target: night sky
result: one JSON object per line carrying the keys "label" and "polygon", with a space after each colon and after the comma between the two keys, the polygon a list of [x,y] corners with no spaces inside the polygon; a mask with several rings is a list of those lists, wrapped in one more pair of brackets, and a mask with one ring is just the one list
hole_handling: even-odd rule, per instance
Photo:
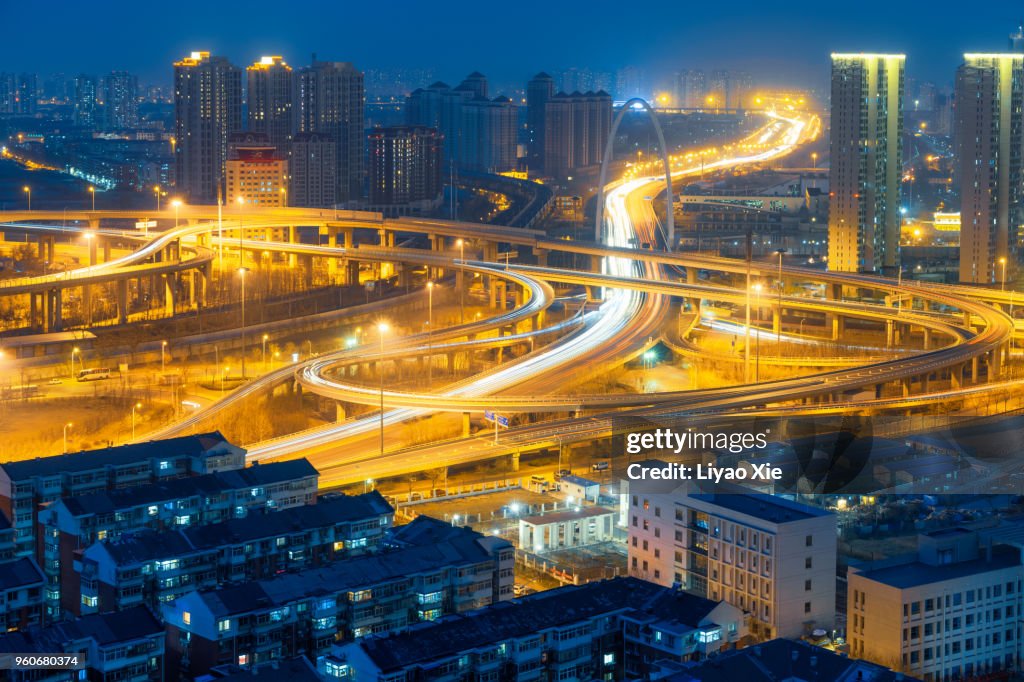
{"label": "night sky", "polygon": [[439,77],[453,82],[475,68],[500,83],[522,83],[535,72],[576,66],[609,71],[632,64],[653,72],[681,68],[746,68],[768,83],[820,84],[826,76],[830,51],[895,51],[907,53],[909,75],[947,84],[964,51],[1005,51],[1007,36],[1024,14],[1024,5],[1003,0],[918,3],[907,0],[780,2],[661,0],[652,3],[564,0],[405,0],[377,2],[342,0],[311,2],[300,0],[187,0],[175,3],[115,0],[0,0],[0,71],[98,73],[120,68],[138,73],[144,82],[170,83],[172,61],[193,50],[208,49],[244,67],[263,54],[282,54],[294,67],[308,63],[313,51],[323,60],[353,61],[360,69],[421,66],[434,69]]}

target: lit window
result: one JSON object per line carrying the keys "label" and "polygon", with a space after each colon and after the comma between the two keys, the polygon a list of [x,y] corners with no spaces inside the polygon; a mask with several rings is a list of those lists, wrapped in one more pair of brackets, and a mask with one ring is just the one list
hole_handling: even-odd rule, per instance
{"label": "lit window", "polygon": [[186,611],[185,611],[182,616],[183,622],[186,626],[191,624],[191,616],[190,612]]}

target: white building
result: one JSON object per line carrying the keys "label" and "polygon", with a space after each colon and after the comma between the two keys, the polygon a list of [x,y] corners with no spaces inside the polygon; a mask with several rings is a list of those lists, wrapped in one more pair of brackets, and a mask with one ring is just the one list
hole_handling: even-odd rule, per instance
{"label": "white building", "polygon": [[920,536],[917,560],[868,570],[850,568],[848,588],[848,636],[850,655],[900,670],[930,682],[934,680],[971,679],[1018,667],[1021,659],[1020,634],[1023,571],[1021,553],[1024,527],[1010,530],[1018,536],[1011,540],[1002,529],[987,532],[953,528]]}
{"label": "white building", "polygon": [[833,630],[835,617],[837,546],[836,517],[830,512],[769,495],[749,493],[693,493],[688,483],[669,493],[645,494],[634,487],[628,492],[629,574],[661,584],[673,586],[716,600],[723,600],[744,610],[751,616],[751,634],[762,639],[799,637],[815,629]]}

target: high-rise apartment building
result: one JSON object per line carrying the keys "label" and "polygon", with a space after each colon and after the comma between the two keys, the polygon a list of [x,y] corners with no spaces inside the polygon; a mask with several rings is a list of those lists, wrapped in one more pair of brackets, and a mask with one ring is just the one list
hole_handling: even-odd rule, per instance
{"label": "high-rise apartment building", "polygon": [[606,92],[575,93],[570,94],[560,93],[551,98],[545,108],[545,174],[557,177],[564,176],[574,170],[600,163],[610,131],[612,118],[612,98]]}
{"label": "high-rise apartment building", "polygon": [[326,134],[332,136],[336,146],[335,161],[336,201],[345,202],[360,198],[363,194],[364,126],[364,111],[365,99],[363,74],[349,62],[327,62],[314,60],[312,65],[299,71],[297,77],[295,102],[297,123],[296,132]]}
{"label": "high-rise apartment building", "polygon": [[1017,257],[1018,227],[1021,223],[1022,161],[1024,154],[1024,118],[1021,113],[1024,94],[1024,54],[965,54],[964,63],[957,71],[955,86],[955,134],[958,183],[961,201],[960,257],[959,276],[960,282],[989,284],[999,282],[1012,275]]}
{"label": "high-rise apartment building", "polygon": [[111,130],[121,130],[135,128],[138,124],[138,84],[136,75],[121,71],[114,71],[106,77],[104,102],[106,129]]}
{"label": "high-rise apartment building", "polygon": [[291,175],[288,202],[290,206],[311,207],[333,207],[337,202],[337,147],[333,135],[317,133],[297,133],[292,141],[290,161]]}
{"label": "high-rise apartment building", "polygon": [[230,133],[241,130],[241,70],[223,57],[211,56],[209,52],[194,52],[189,56],[174,64],[175,86],[175,164],[178,189],[193,203],[214,204],[223,190],[225,165]]}
{"label": "high-rise apartment building", "polygon": [[281,153],[286,153],[294,132],[293,103],[293,71],[284,61],[281,56],[265,56],[247,68],[247,80],[248,90],[247,131],[265,134],[271,144],[275,145]]}
{"label": "high-rise apartment building", "polygon": [[370,167],[369,202],[374,209],[396,214],[402,212],[397,207],[404,206],[411,210],[424,209],[436,206],[440,201],[443,189],[442,176],[442,138],[434,128],[397,126],[377,129],[369,133],[369,163]]}
{"label": "high-rise apartment building", "polygon": [[713,600],[723,600],[750,613],[751,633],[761,639],[802,637],[810,626],[832,630],[835,618],[837,543],[835,514],[768,494],[755,494],[743,489],[732,492],[698,493],[686,484],[669,493],[646,494],[633,486],[626,493],[626,515],[630,574],[666,586],[675,586]]}
{"label": "high-rise apartment building", "polygon": [[545,165],[544,159],[545,149],[545,126],[546,106],[555,94],[555,88],[554,79],[546,73],[537,73],[528,83],[526,91],[527,107],[528,153],[529,170],[539,172]]}
{"label": "high-rise apartment building", "polygon": [[289,160],[269,140],[267,134],[248,132],[231,134],[229,141],[229,149],[225,173],[226,181],[225,188],[227,205],[233,205],[237,202],[252,206],[267,207],[279,207],[287,205],[288,177]]}
{"label": "high-rise apartment building", "polygon": [[75,79],[74,106],[73,121],[76,126],[86,128],[94,128],[96,123],[97,90],[95,77],[80,73]]}
{"label": "high-rise apartment building", "polygon": [[832,271],[863,272],[882,271],[894,274],[899,263],[900,211],[900,187],[902,155],[904,56],[876,54],[833,54],[831,85],[830,197],[828,266]]}
{"label": "high-rise apartment building", "polygon": [[16,111],[17,97],[16,75],[12,73],[0,73],[0,114],[14,114]]}
{"label": "high-rise apartment building", "polygon": [[39,90],[37,74],[31,73],[22,73],[17,76],[16,83],[16,87],[15,114],[27,116],[35,115],[37,110]]}
{"label": "high-rise apartment building", "polygon": [[703,107],[706,87],[706,78],[703,70],[687,69],[675,74],[673,98],[676,106],[682,108],[698,108]]}
{"label": "high-rise apartment building", "polygon": [[749,107],[751,103],[747,100],[751,97],[754,88],[752,76],[747,72],[732,70],[719,70],[712,73],[707,89],[707,97],[712,98],[704,102],[716,108],[731,108],[739,109]]}

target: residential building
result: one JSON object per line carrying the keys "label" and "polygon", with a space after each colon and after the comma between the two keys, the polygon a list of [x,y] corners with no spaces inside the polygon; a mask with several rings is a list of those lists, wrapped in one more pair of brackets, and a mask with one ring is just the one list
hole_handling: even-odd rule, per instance
{"label": "residential building", "polygon": [[749,108],[752,103],[754,85],[752,76],[747,72],[732,70],[719,70],[712,73],[707,86],[707,93],[705,99],[705,105],[717,108],[738,109]]}
{"label": "residential building", "polygon": [[80,667],[76,670],[13,668],[6,671],[7,679],[13,682],[65,682],[72,679],[94,682],[163,682],[168,679],[164,672],[164,627],[149,610],[143,607],[137,607],[121,612],[89,615],[74,620],[60,622],[44,627],[35,627],[22,631],[0,634],[0,655],[23,654],[44,656],[56,654],[78,656]]}
{"label": "residential building", "polygon": [[899,265],[900,211],[900,184],[902,176],[902,155],[904,71],[904,55],[854,54],[833,54],[831,83],[829,252],[828,265],[830,270],[842,272],[879,272],[895,275]]}
{"label": "residential building", "polygon": [[281,153],[265,133],[235,133],[230,136],[228,157],[225,166],[226,185],[226,204],[233,206],[237,203],[257,207],[281,207],[287,205],[289,163],[286,154]]}
{"label": "residential building", "polygon": [[288,200],[288,205],[303,207],[333,207],[338,203],[337,184],[337,145],[332,135],[317,133],[297,133],[292,141],[290,163],[291,168],[290,189]]}
{"label": "residential building", "polygon": [[1024,100],[1024,54],[964,54],[964,63],[957,71],[955,86],[955,117],[956,173],[961,203],[959,280],[964,283],[991,284],[1015,280],[1022,213],[1022,163],[1024,159],[1024,133],[1021,113]]}
{"label": "residential building", "polygon": [[554,80],[548,73],[541,72],[534,76],[527,84],[526,92],[527,96],[528,168],[535,173],[542,172],[545,167],[545,139],[546,111],[547,103],[554,97],[556,90]]}
{"label": "residential building", "polygon": [[1019,668],[1022,653],[1019,623],[1024,602],[1022,598],[1024,529],[1018,523],[1016,528],[981,531],[957,527],[919,535],[917,557],[909,561],[850,567],[848,575],[847,635],[851,657],[862,658],[931,681],[980,678]]}
{"label": "residential building", "polygon": [[835,623],[837,546],[836,517],[830,512],[768,494],[756,494],[744,489],[702,493],[685,484],[668,493],[648,494],[637,489],[627,491],[629,574],[660,584],[687,590],[714,600],[725,600],[751,615],[751,634],[763,641],[778,637],[798,638],[814,629],[833,630]]}
{"label": "residential building", "polygon": [[480,608],[512,597],[514,550],[509,542],[423,516],[393,530],[389,551],[349,559],[326,566],[282,574],[274,578],[225,586],[217,590],[192,592],[163,605],[173,675],[199,676],[217,665],[259,666],[267,661],[305,654],[312,659],[326,654],[333,643],[391,631],[419,622]]}
{"label": "residential building", "polygon": [[31,73],[22,73],[17,76],[16,81],[15,114],[23,116],[33,116],[37,113],[39,90],[37,74]]}
{"label": "residential building", "polygon": [[36,530],[38,510],[62,498],[79,496],[97,492],[134,487],[171,479],[239,469],[245,466],[245,450],[228,443],[220,433],[215,432],[34,459],[0,463],[0,508],[9,518],[14,529],[15,552],[16,556],[31,556],[36,550]]}
{"label": "residential building", "polygon": [[137,77],[127,72],[121,71],[114,71],[107,76],[105,84],[104,110],[105,114],[105,129],[114,131],[131,129],[138,126],[138,104],[139,98]]}
{"label": "residential building", "polygon": [[295,101],[296,131],[300,133],[318,133],[332,136],[335,143],[335,192],[337,202],[348,202],[362,197],[364,181],[364,112],[365,98],[363,73],[347,62],[326,62],[314,60],[311,66],[300,70],[296,77],[296,97]]}
{"label": "residential building", "polygon": [[80,600],[82,612],[121,610],[143,603],[154,609],[190,591],[216,588],[230,582],[242,582],[272,577],[283,572],[316,567],[379,550],[393,522],[393,509],[378,492],[355,496],[336,495],[322,498],[315,504],[296,507],[267,514],[256,514],[207,525],[156,531],[140,531],[123,535],[119,539],[96,542],[86,549],[73,566],[80,576]]}
{"label": "residential building", "polygon": [[545,108],[545,156],[545,175],[562,178],[576,170],[601,163],[610,132],[612,119],[612,98],[607,93],[600,91],[583,93],[575,92],[571,94],[559,93],[551,98]]}
{"label": "residential building", "polygon": [[365,682],[396,682],[414,679],[429,679],[441,682],[469,679],[525,682],[535,680],[600,680],[645,679],[658,663],[678,663],[701,660],[735,644],[744,634],[743,613],[733,606],[665,588],[633,578],[618,578],[576,586],[567,586],[386,635],[378,635],[334,646],[330,655],[318,660],[318,669],[326,678],[355,679]]}
{"label": "residential building", "polygon": [[75,125],[84,128],[94,128],[96,124],[97,94],[96,81],[95,77],[80,73],[75,79],[73,120]]}
{"label": "residential building", "polygon": [[38,516],[43,542],[41,565],[48,579],[47,600],[50,617],[56,617],[62,609],[78,614],[83,603],[74,596],[80,593],[75,563],[81,560],[81,553],[95,541],[116,540],[126,534],[146,529],[155,530],[216,523],[253,514],[311,504],[316,499],[318,473],[305,458],[252,466],[243,469],[170,480],[142,486],[63,498],[45,508]]}
{"label": "residential building", "polygon": [[705,103],[706,78],[703,70],[688,69],[675,73],[675,86],[673,94],[675,105],[680,108],[702,108]]}
{"label": "residential building", "polygon": [[228,151],[228,135],[242,129],[242,97],[241,70],[224,57],[211,56],[209,52],[193,52],[190,56],[174,63],[175,91],[175,171],[178,190],[193,204],[215,204],[223,192],[225,163]]}
{"label": "residential building", "polygon": [[407,125],[429,127],[439,131],[443,139],[443,161],[447,164],[457,159],[462,138],[461,129],[461,106],[469,96],[469,92],[455,90],[445,83],[439,81],[427,87],[414,90],[406,99],[405,113]]}
{"label": "residential building", "polygon": [[32,558],[23,557],[0,563],[0,633],[23,629],[44,623],[44,597],[45,578],[39,567]]}
{"label": "residential building", "polygon": [[293,96],[294,78],[292,68],[286,64],[281,56],[265,56],[247,68],[247,130],[252,133],[260,133],[266,136],[268,141],[283,155],[287,155],[295,126],[293,107]]}
{"label": "residential building", "polygon": [[439,205],[443,193],[442,172],[442,156],[443,140],[436,129],[421,127],[397,126],[374,129],[369,135],[369,159],[370,163],[369,202],[371,210],[378,210],[392,216],[413,212],[429,211]]}
{"label": "residential building", "polygon": [[782,680],[789,682],[900,682],[908,679],[906,675],[866,661],[856,659],[806,642],[786,639],[775,639],[741,649],[728,651],[695,665],[687,665],[674,674],[656,678],[668,682],[774,682]]}

